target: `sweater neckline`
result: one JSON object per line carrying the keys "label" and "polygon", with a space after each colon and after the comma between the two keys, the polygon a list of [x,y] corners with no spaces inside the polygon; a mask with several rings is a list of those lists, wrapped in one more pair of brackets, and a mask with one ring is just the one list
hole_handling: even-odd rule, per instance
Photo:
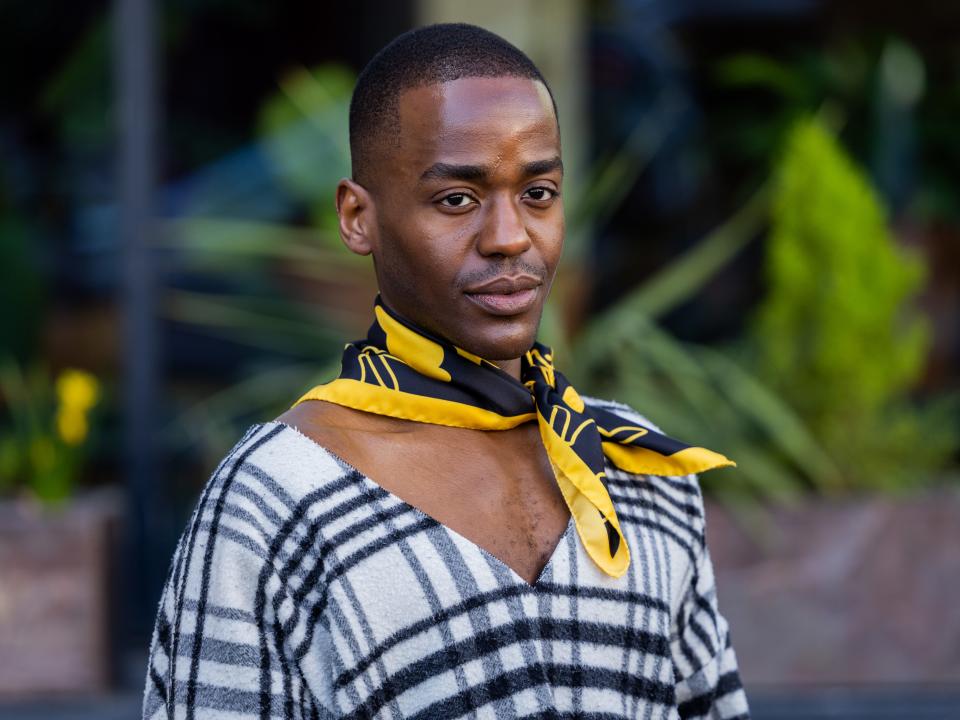
{"label": "sweater neckline", "polygon": [[576,524],[572,515],[552,552],[533,583],[529,582],[507,563],[480,545],[421,509],[388,490],[338,455],[290,425],[281,421],[274,420],[263,423],[259,423],[259,427],[278,426],[290,431],[294,435],[320,449],[349,471],[355,474],[365,486],[390,498],[393,502],[426,521],[440,528],[456,542],[464,544],[481,554],[497,567],[505,571],[515,583],[520,584],[532,591],[540,590],[552,574],[553,569],[561,553],[566,550]]}

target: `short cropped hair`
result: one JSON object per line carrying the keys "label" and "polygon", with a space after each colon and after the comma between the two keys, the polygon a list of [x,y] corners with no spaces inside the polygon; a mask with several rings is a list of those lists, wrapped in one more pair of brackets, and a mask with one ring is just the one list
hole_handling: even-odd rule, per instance
{"label": "short cropped hair", "polygon": [[526,54],[496,34],[477,26],[460,23],[430,25],[412,30],[398,36],[375,55],[359,75],[351,100],[349,115],[349,132],[353,179],[363,185],[375,166],[374,154],[377,144],[391,133],[397,136],[400,129],[399,97],[407,89],[472,77],[515,77],[528,78],[542,82],[550,95],[556,116],[556,104],[549,86],[537,67]]}

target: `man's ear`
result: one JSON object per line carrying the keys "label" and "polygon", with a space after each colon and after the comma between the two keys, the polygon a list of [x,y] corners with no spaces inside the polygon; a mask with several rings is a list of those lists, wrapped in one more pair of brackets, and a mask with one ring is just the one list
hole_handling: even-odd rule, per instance
{"label": "man's ear", "polygon": [[352,180],[344,178],[338,183],[336,195],[336,207],[339,218],[340,237],[349,250],[360,255],[369,255],[375,248],[377,227],[373,198],[365,188]]}

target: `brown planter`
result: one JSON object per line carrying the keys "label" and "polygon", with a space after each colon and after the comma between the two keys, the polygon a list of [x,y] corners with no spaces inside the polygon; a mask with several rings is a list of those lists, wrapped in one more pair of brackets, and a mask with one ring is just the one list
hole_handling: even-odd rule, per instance
{"label": "brown planter", "polygon": [[960,493],[950,488],[907,497],[874,497],[829,502],[820,500],[798,508],[772,510],[762,543],[744,531],[729,512],[717,505],[707,506],[707,536],[716,571],[720,606],[728,620],[745,685],[749,688],[903,683],[960,685]]}
{"label": "brown planter", "polygon": [[104,691],[109,685],[111,663],[108,627],[109,581],[114,534],[122,507],[119,492],[99,491],[74,500],[61,509],[45,510],[21,501],[0,502],[0,699],[50,693],[86,693]]}

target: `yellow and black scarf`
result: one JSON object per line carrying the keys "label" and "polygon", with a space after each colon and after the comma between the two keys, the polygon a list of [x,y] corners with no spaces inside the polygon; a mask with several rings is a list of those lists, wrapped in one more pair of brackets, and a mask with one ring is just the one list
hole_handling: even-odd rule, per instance
{"label": "yellow and black scarf", "polygon": [[601,569],[613,577],[620,577],[629,566],[630,554],[604,483],[604,456],[621,469],[631,473],[677,476],[735,464],[725,457],[704,448],[688,446],[607,409],[586,406],[574,388],[554,369],[551,349],[537,343],[523,356],[520,382],[493,363],[430,335],[391,312],[378,298],[374,308],[376,317],[366,339],[345,346],[340,377],[312,389],[296,401],[324,400],[350,408],[413,421],[482,430],[505,430],[533,420],[538,422],[540,434],[560,488],[588,554]]}

